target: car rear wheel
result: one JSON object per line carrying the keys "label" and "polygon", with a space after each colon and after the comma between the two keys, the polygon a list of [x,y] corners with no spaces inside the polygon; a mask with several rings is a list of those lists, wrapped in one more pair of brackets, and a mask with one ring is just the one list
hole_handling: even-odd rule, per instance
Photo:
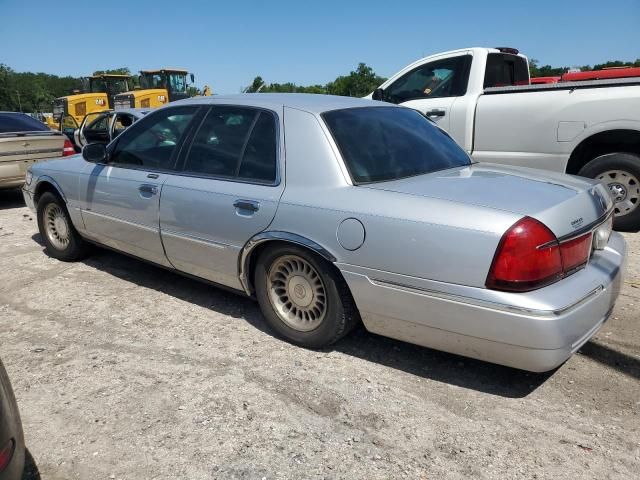
{"label": "car rear wheel", "polygon": [[254,278],[257,299],[267,322],[275,331],[294,344],[312,348],[320,348],[331,344],[348,334],[359,321],[359,317],[349,290],[344,280],[331,264],[302,248],[295,246],[282,245],[266,249],[259,257]]}
{"label": "car rear wheel", "polygon": [[640,156],[629,153],[611,153],[597,157],[589,162],[579,171],[579,175],[597,179],[607,185],[615,202],[614,210],[615,214],[614,228],[621,231],[636,231],[640,229]]}
{"label": "car rear wheel", "polygon": [[44,192],[38,201],[37,210],[38,225],[40,234],[45,244],[46,251],[50,256],[63,261],[72,261],[77,260],[85,256],[88,250],[88,245],[82,238],[75,229],[70,218],[64,202],[56,195],[50,192]]}

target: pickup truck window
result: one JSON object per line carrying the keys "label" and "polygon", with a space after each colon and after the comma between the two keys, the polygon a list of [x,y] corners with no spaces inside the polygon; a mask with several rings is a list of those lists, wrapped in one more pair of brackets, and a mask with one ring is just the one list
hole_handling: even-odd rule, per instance
{"label": "pickup truck window", "polygon": [[466,93],[471,58],[469,54],[435,61],[424,64],[407,73],[386,88],[384,94],[385,100],[395,104],[416,99],[462,96]]}
{"label": "pickup truck window", "polygon": [[334,138],[352,178],[355,184],[389,181],[450,168],[465,166],[471,163],[469,157],[450,137],[415,110],[407,108],[387,107],[364,107],[325,112],[322,116]]}
{"label": "pickup truck window", "polygon": [[484,88],[523,85],[529,85],[529,76],[527,62],[524,58],[516,55],[497,53],[490,53],[487,58],[486,71],[485,70]]}

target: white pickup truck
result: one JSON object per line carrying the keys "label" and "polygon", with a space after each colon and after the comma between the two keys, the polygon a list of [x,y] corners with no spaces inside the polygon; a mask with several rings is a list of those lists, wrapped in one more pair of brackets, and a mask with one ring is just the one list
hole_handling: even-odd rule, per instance
{"label": "white pickup truck", "polygon": [[640,230],[640,78],[557,83],[553,84],[530,85],[527,57],[510,48],[467,48],[433,55],[416,61],[395,74],[371,94],[370,98],[405,105],[421,112],[450,134],[476,161],[501,163],[545,169],[596,178],[607,184],[616,202],[616,228],[620,230]]}

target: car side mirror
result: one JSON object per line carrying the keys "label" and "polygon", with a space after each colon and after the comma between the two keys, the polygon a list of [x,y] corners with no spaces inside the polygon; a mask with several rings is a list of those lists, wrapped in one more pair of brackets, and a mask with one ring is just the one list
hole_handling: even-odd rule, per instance
{"label": "car side mirror", "polygon": [[384,91],[382,88],[378,88],[373,91],[372,98],[373,100],[384,101]]}
{"label": "car side mirror", "polygon": [[104,144],[98,143],[93,143],[84,146],[82,150],[82,158],[88,162],[99,164],[107,163],[108,156],[106,148]]}

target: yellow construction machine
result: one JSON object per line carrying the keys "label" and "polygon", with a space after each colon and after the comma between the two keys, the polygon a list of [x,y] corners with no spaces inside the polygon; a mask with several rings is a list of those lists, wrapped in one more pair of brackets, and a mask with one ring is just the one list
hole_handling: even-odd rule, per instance
{"label": "yellow construction machine", "polygon": [[115,96],[130,89],[130,76],[119,74],[102,74],[82,78],[82,89],[70,95],[55,99],[53,109],[53,116],[56,122],[62,123],[62,129],[77,128],[88,113],[106,110],[113,108]]}
{"label": "yellow construction machine", "polygon": [[115,96],[114,101],[114,109],[133,108],[155,108],[163,105],[169,102],[189,97],[187,78],[189,74],[192,85],[194,81],[194,75],[189,73],[187,70],[172,68],[165,68],[156,70],[146,70],[140,71],[140,89],[123,92]]}

